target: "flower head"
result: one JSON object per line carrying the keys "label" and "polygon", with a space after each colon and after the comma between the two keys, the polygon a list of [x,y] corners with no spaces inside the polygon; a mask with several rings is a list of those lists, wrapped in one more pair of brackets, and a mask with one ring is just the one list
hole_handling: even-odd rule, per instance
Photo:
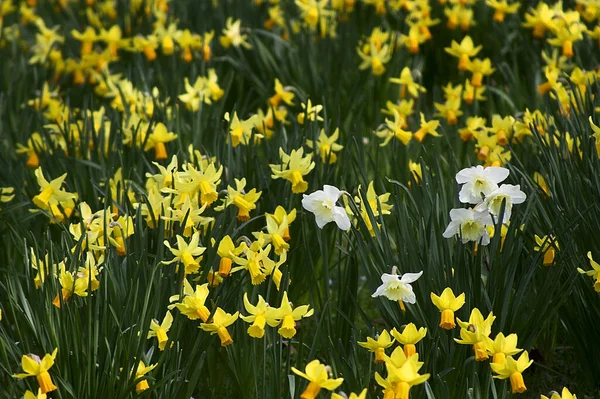
{"label": "flower head", "polygon": [[406,273],[402,275],[395,274],[396,269],[394,268],[391,274],[384,273],[381,277],[382,283],[372,295],[372,297],[384,296],[390,300],[395,301],[401,301],[413,304],[416,302],[416,297],[410,284],[416,281],[423,273],[422,271],[418,273]]}
{"label": "flower head", "polygon": [[351,225],[348,215],[343,207],[335,205],[342,194],[340,190],[333,186],[328,185],[324,185],[323,190],[319,190],[314,192],[309,195],[303,194],[302,204],[304,208],[314,214],[317,225],[320,228],[331,222],[335,222],[338,227],[342,230],[348,230]]}
{"label": "flower head", "polygon": [[343,378],[331,379],[328,374],[327,367],[319,362],[319,360],[315,359],[306,365],[304,373],[294,367],[291,368],[294,373],[308,380],[309,384],[300,397],[303,399],[313,399],[317,396],[321,389],[325,389],[331,391],[339,387],[343,383]]}

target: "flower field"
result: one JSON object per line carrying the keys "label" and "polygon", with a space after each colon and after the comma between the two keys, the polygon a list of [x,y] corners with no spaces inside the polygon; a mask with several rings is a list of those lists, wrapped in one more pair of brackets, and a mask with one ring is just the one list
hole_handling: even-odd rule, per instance
{"label": "flower field", "polygon": [[504,399],[510,397],[564,399],[600,397],[600,1],[413,0],[0,0],[0,301],[0,398],[159,398]]}

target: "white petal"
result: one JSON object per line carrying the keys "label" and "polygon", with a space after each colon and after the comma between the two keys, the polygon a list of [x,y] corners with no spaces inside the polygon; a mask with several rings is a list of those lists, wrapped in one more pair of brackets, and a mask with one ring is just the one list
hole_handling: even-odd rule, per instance
{"label": "white petal", "polygon": [[471,180],[477,175],[481,173],[483,171],[483,167],[479,164],[478,166],[467,168],[461,170],[457,173],[455,178],[457,182],[457,183],[462,184],[466,183]]}
{"label": "white petal", "polygon": [[323,187],[323,191],[326,197],[334,203],[338,200],[341,194],[340,190],[337,188],[333,186],[328,185],[324,185]]}
{"label": "white petal", "polygon": [[493,167],[489,167],[485,168],[484,172],[486,177],[497,184],[505,180],[508,176],[510,172],[507,168],[497,167],[491,166]]}
{"label": "white petal", "polygon": [[410,304],[415,304],[416,302],[416,295],[412,291],[407,297],[403,298],[403,301]]}
{"label": "white petal", "polygon": [[420,277],[422,276],[423,272],[422,270],[421,272],[417,273],[406,273],[402,275],[401,282],[407,284],[409,284],[415,281]]}
{"label": "white petal", "polygon": [[346,231],[351,227],[351,223],[349,218],[344,208],[337,206],[335,206],[333,212],[333,219],[337,225],[341,230]]}

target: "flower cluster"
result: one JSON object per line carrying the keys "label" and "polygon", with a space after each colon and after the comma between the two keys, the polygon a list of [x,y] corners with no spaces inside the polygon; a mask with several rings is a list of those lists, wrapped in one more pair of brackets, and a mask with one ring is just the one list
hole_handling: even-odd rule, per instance
{"label": "flower cluster", "polygon": [[526,194],[520,190],[520,186],[507,184],[497,185],[508,177],[509,169],[498,167],[488,167],[477,166],[463,169],[456,174],[456,182],[462,185],[459,195],[460,202],[475,205],[472,209],[465,209],[457,208],[450,211],[451,220],[443,234],[446,239],[458,235],[464,244],[470,241],[479,242],[483,245],[489,244],[490,240],[489,227],[493,228],[497,224],[505,224],[509,222],[513,205],[523,203],[526,199]]}

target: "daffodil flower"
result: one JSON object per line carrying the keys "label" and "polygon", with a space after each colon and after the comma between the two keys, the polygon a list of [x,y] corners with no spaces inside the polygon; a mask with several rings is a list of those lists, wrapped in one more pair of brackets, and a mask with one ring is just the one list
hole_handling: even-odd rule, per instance
{"label": "daffodil flower", "polygon": [[184,264],[185,270],[185,274],[192,274],[197,273],[200,266],[199,263],[200,257],[204,252],[207,249],[199,246],[199,238],[200,232],[195,232],[188,244],[183,237],[178,235],[176,236],[177,244],[177,248],[172,248],[168,241],[164,240],[164,245],[168,248],[175,257],[171,260],[161,262],[164,264],[170,264],[178,261]]}
{"label": "daffodil flower", "polygon": [[167,311],[162,323],[159,324],[157,320],[153,319],[150,325],[150,330],[148,331],[147,338],[149,339],[153,337],[156,337],[158,341],[158,346],[161,351],[163,351],[169,339],[167,334],[173,322],[173,318],[170,311]]}
{"label": "daffodil flower", "polygon": [[357,342],[360,346],[367,349],[375,354],[374,363],[383,363],[385,360],[385,349],[389,348],[394,342],[394,340],[387,331],[388,330],[384,330],[374,339],[368,336],[366,342]]}
{"label": "daffodil flower", "polygon": [[343,383],[343,378],[331,379],[328,374],[327,367],[321,363],[317,358],[307,364],[305,368],[305,373],[293,367],[291,369],[294,373],[308,380],[309,384],[302,394],[299,396],[303,399],[315,399],[321,390],[324,389],[331,391],[339,387]]}
{"label": "daffodil flower", "polygon": [[412,323],[408,323],[403,330],[402,333],[398,332],[395,328],[391,331],[391,335],[395,338],[396,341],[403,345],[403,350],[406,356],[406,357],[410,357],[416,353],[416,347],[415,345],[425,337],[428,329],[422,327],[417,330],[416,326]]}
{"label": "daffodil flower", "polygon": [[19,379],[35,376],[37,380],[41,393],[44,394],[58,389],[54,384],[48,371],[54,364],[58,349],[57,347],[51,354],[46,354],[41,360],[38,355],[31,354],[27,355],[23,355],[21,363],[24,373],[16,374],[12,376]]}
{"label": "daffodil flower", "polygon": [[482,196],[487,196],[498,188],[498,184],[506,179],[509,174],[509,169],[498,167],[489,167],[485,168],[480,165],[463,169],[456,174],[456,182],[463,185],[459,194],[459,200],[464,203],[479,204],[483,200]]}
{"label": "daffodil flower", "polygon": [[336,206],[336,203],[343,193],[336,187],[328,185],[324,185],[323,190],[319,190],[314,192],[309,195],[303,194],[302,206],[307,210],[315,215],[315,219],[318,227],[322,229],[327,224],[334,221],[340,230],[347,230],[352,226],[344,208],[340,206]]}
{"label": "daffodil flower", "polygon": [[433,303],[441,312],[440,327],[449,330],[453,329],[456,325],[454,319],[454,312],[458,311],[465,303],[465,293],[455,296],[451,288],[447,286],[439,297],[432,292],[431,295],[431,299]]}
{"label": "daffodil flower", "polygon": [[381,277],[382,283],[372,295],[374,297],[383,296],[392,301],[399,301],[402,308],[404,302],[412,304],[416,303],[416,297],[410,284],[414,282],[422,276],[423,272],[415,273],[406,273],[402,275],[396,274],[397,268],[394,266],[391,274],[384,273]]}
{"label": "daffodil flower", "polygon": [[273,328],[281,323],[278,333],[284,338],[291,339],[296,333],[295,323],[302,318],[310,317],[314,313],[314,309],[309,309],[309,305],[303,305],[294,309],[288,299],[287,292],[284,292],[281,303],[279,308],[270,309],[267,315],[267,319],[276,322],[271,325]]}
{"label": "daffodil flower", "polygon": [[237,312],[233,315],[225,312],[222,308],[217,308],[213,316],[209,322],[200,324],[200,328],[205,331],[210,332],[212,336],[215,332],[219,337],[221,342],[221,346],[227,346],[233,343],[233,341],[227,329],[227,327],[234,323],[237,319],[239,315],[239,312]]}
{"label": "daffodil flower", "polygon": [[526,391],[526,386],[523,379],[522,372],[530,366],[533,362],[533,360],[529,360],[528,352],[524,351],[518,359],[516,360],[511,356],[506,357],[506,361],[500,364],[496,363],[491,363],[490,365],[495,374],[494,378],[503,379],[510,379],[512,393],[521,393]]}

